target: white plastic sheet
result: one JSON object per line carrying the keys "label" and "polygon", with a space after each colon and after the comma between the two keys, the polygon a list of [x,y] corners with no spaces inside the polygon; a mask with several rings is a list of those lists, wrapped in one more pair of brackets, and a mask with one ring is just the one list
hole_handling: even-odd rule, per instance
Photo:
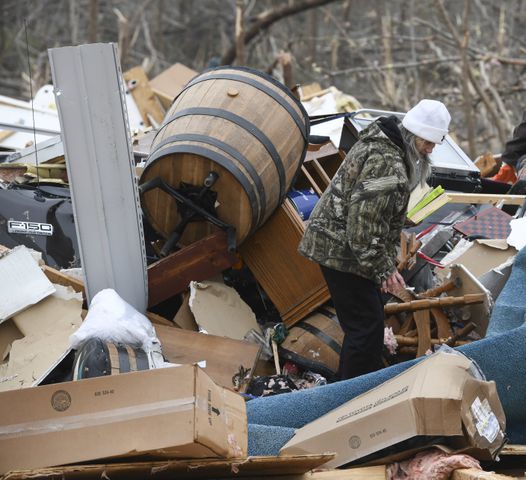
{"label": "white plastic sheet", "polygon": [[114,289],[103,289],[94,296],[90,304],[87,316],[82,324],[76,332],[70,336],[70,344],[73,349],[78,349],[83,342],[90,338],[99,338],[104,341],[140,346],[148,354],[154,351],[160,351],[160,343],[153,326],[148,319],[120,297]]}

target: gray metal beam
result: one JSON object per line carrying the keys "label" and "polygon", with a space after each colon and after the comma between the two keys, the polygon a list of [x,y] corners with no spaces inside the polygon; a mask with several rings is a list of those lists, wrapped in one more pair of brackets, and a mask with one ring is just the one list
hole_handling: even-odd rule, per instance
{"label": "gray metal beam", "polygon": [[61,131],[54,129],[47,129],[39,127],[35,128],[31,126],[20,125],[4,121],[0,121],[0,130],[17,131],[28,133],[34,133],[38,135],[56,136]]}
{"label": "gray metal beam", "polygon": [[111,287],[126,301],[141,312],[145,312],[147,305],[147,284],[146,259],[137,181],[135,176],[124,89],[116,44],[91,44],[74,47],[53,48],[48,51],[61,127],[66,161],[71,189],[80,254],[85,277],[88,302],[98,291]]}

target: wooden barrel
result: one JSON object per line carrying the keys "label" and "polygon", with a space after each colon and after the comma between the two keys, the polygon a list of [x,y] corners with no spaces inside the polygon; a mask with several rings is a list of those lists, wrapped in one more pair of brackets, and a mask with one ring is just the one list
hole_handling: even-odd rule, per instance
{"label": "wooden barrel", "polygon": [[344,334],[337,318],[335,311],[332,307],[323,306],[290,328],[287,336],[279,347],[279,358],[292,361],[303,368],[320,374],[331,380],[337,373]]}
{"label": "wooden barrel", "polygon": [[140,347],[117,343],[107,342],[98,338],[90,338],[80,346],[76,353],[73,368],[73,379],[76,380],[101,376],[112,375],[150,369],[148,355]]}
{"label": "wooden barrel", "polygon": [[[238,245],[264,222],[283,200],[302,164],[306,151],[310,126],[307,114],[301,104],[287,88],[263,72],[243,67],[220,67],[206,72],[192,79],[175,99],[153,141],[151,151],[140,179],[140,185],[158,177],[177,190],[184,184],[201,188],[210,171],[219,175],[211,190],[218,194],[215,203],[217,218],[235,227]],[[182,219],[179,205],[173,197],[156,187],[141,194],[142,209],[151,226],[165,238],[169,237]],[[207,221],[189,222],[179,243],[188,244],[213,232],[217,228]]]}

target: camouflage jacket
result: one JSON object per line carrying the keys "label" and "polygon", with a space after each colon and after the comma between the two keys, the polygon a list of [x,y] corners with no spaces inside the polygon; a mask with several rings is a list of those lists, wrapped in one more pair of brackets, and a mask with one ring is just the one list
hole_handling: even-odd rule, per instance
{"label": "camouflage jacket", "polygon": [[408,166],[404,150],[387,136],[379,126],[377,121],[361,132],[359,140],[350,150],[330,184],[317,203],[309,219],[305,233],[299,245],[299,252],[306,257],[326,267],[341,271],[353,273],[371,280],[378,285],[396,270],[396,248],[399,244],[400,234],[404,224],[409,197]]}

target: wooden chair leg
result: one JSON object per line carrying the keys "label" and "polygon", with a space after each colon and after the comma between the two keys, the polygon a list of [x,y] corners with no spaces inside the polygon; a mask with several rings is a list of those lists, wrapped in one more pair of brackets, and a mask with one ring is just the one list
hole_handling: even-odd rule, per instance
{"label": "wooden chair leg", "polygon": [[441,309],[437,308],[431,308],[431,314],[435,321],[437,328],[437,333],[438,339],[445,339],[451,337],[453,334],[449,320],[447,316]]}
{"label": "wooden chair leg", "polygon": [[407,317],[405,321],[403,321],[398,333],[401,335],[407,335],[409,331],[410,331],[415,328],[414,318],[412,313],[408,312],[407,313]]}
{"label": "wooden chair leg", "polygon": [[418,333],[418,338],[417,357],[425,355],[427,351],[431,349],[431,340],[430,317],[430,313],[427,309],[425,310],[420,310],[413,312],[414,318]]}

